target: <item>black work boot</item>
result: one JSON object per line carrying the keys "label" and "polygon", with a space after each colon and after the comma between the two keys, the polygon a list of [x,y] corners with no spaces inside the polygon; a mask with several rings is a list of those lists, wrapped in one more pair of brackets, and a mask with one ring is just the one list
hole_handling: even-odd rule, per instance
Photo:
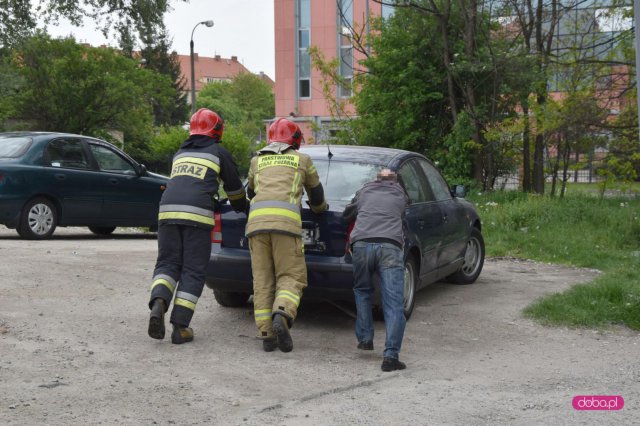
{"label": "black work boot", "polygon": [[264,339],[262,341],[263,350],[266,352],[273,352],[278,346],[277,338],[273,337],[272,338]]}
{"label": "black work boot", "polygon": [[288,319],[283,315],[279,313],[275,313],[273,317],[272,325],[277,338],[277,344],[279,348],[282,352],[288,352],[292,351],[293,347],[293,342],[289,330],[289,326]]}
{"label": "black work boot", "polygon": [[384,357],[381,367],[381,370],[385,372],[389,372],[397,370],[402,370],[406,368],[406,365],[402,362],[399,361],[399,359],[395,358]]}
{"label": "black work boot", "polygon": [[366,350],[370,351],[374,349],[373,342],[374,341],[367,341],[363,342],[359,342],[357,346],[358,349],[362,350]]}
{"label": "black work boot", "polygon": [[165,335],[164,315],[166,311],[166,305],[163,299],[159,298],[155,298],[152,305],[150,316],[148,331],[149,337],[156,339],[163,339]]}
{"label": "black work boot", "polygon": [[171,336],[171,340],[173,344],[181,344],[193,341],[194,334],[192,329],[188,327],[183,327],[173,324],[173,331]]}

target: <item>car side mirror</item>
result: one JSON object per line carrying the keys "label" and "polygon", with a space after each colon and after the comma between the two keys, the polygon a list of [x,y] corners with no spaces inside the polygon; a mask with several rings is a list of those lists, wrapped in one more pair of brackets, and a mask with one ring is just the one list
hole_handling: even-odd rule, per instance
{"label": "car side mirror", "polygon": [[140,164],[138,167],[138,175],[141,176],[146,176],[147,174],[147,169],[145,165],[144,164]]}
{"label": "car side mirror", "polygon": [[464,198],[466,195],[466,187],[463,185],[455,185],[451,191],[452,195],[457,198]]}

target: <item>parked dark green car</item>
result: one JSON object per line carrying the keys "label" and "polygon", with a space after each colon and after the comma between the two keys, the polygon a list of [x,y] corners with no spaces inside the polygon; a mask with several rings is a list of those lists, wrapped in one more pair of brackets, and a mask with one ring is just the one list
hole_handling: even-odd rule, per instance
{"label": "parked dark green car", "polygon": [[108,235],[120,226],[136,226],[157,229],[159,201],[168,178],[148,172],[146,168],[112,145],[102,140],[73,134],[34,132],[0,133],[0,224],[16,229],[20,236],[26,239],[44,239],[50,237],[57,226],[87,226],[95,234]]}

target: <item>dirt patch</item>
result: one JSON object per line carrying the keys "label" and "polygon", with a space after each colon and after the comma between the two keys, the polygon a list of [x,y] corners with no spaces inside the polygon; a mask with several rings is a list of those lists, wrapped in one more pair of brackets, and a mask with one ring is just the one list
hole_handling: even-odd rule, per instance
{"label": "dirt patch", "polygon": [[[417,294],[416,307],[407,327],[401,357],[409,367],[401,372],[381,373],[380,366],[384,337],[384,323],[376,323],[375,352],[357,351],[352,318],[328,303],[305,303],[293,330],[294,352],[264,353],[254,335],[252,307],[221,309],[208,289],[200,300],[193,323],[197,339],[191,344],[179,346],[150,339],[146,334],[148,316],[147,299],[157,244],[153,235],[125,229],[108,238],[97,237],[80,228],[58,229],[52,240],[32,243],[18,239],[14,231],[0,229],[0,418],[4,424],[283,424],[287,425],[402,424],[640,424],[640,371],[638,367],[638,333],[621,328],[605,331],[543,327],[520,316],[521,309],[537,298],[595,278],[597,271],[509,259],[489,259],[478,282],[467,287],[438,283]],[[624,409],[616,412],[574,411],[571,402],[575,395],[621,395],[625,401]]]}

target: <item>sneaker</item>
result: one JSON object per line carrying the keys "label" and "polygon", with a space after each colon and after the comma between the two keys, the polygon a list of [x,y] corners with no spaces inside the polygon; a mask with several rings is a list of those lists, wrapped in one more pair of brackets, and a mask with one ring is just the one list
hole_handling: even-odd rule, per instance
{"label": "sneaker", "polygon": [[148,329],[148,333],[151,338],[158,339],[163,339],[165,336],[165,332],[164,315],[166,310],[166,306],[164,300],[160,298],[155,298],[152,305]]}
{"label": "sneaker", "polygon": [[283,352],[288,352],[292,351],[293,347],[293,342],[289,331],[289,327],[287,318],[281,314],[277,313],[273,317],[273,329],[276,334],[278,348]]}
{"label": "sneaker", "polygon": [[365,350],[369,351],[374,349],[373,342],[374,341],[368,341],[364,342],[359,342],[357,346],[357,348],[361,350]]}
{"label": "sneaker", "polygon": [[406,365],[402,362],[401,362],[396,358],[392,358],[384,357],[381,367],[381,370],[385,372],[389,372],[397,370],[402,370],[406,368]]}
{"label": "sneaker", "polygon": [[263,350],[266,352],[271,352],[275,350],[278,346],[277,340],[274,336],[273,338],[264,339],[262,340]]}
{"label": "sneaker", "polygon": [[192,341],[194,336],[192,328],[178,326],[174,324],[173,327],[173,332],[171,338],[173,344],[181,344],[186,343]]}

